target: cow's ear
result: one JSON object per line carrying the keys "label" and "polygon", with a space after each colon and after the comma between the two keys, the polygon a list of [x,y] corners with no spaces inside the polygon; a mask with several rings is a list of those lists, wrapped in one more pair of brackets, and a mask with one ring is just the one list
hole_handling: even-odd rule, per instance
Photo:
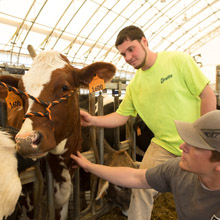
{"label": "cow's ear", "polygon": [[8,91],[5,87],[1,86],[0,87],[0,100],[1,102],[5,102],[5,98],[7,97],[8,93]]}
{"label": "cow's ear", "polygon": [[92,80],[94,76],[97,76],[102,79],[106,82],[110,81],[112,79],[116,72],[116,68],[113,64],[104,62],[97,62],[95,63],[94,63],[85,67],[80,71],[79,78],[81,85],[88,86],[89,84]]}
{"label": "cow's ear", "polygon": [[97,195],[95,199],[96,200],[100,199],[108,188],[109,188],[109,182],[105,180],[101,179],[99,179],[99,182]]}
{"label": "cow's ear", "polygon": [[[18,88],[18,85],[19,79],[15,77],[8,75],[1,75],[0,78],[0,82],[3,82],[11,86]],[[8,93],[8,92],[7,88],[1,85],[0,86],[0,101],[4,102],[6,97],[7,97]]]}
{"label": "cow's ear", "polygon": [[1,81],[11,86],[18,88],[18,83],[20,79],[19,78],[8,75],[1,75],[0,77],[0,81]]}

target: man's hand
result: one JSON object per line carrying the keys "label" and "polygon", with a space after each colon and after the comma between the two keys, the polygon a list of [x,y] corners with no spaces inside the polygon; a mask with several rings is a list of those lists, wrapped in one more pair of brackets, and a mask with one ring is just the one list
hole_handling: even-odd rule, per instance
{"label": "man's hand", "polygon": [[111,113],[106,115],[100,116],[93,116],[91,115],[87,112],[83,110],[80,110],[81,124],[83,126],[92,126],[108,128],[113,128],[124,125],[127,121],[129,117],[130,116],[125,116],[121,115],[116,112]]}
{"label": "man's hand", "polygon": [[77,156],[72,154],[70,156],[77,164],[78,165],[74,165],[73,168],[81,167],[82,168],[87,172],[89,172],[89,167],[93,164],[85,158],[78,150],[77,152]]}
{"label": "man's hand", "polygon": [[93,116],[88,113],[88,112],[81,110],[80,109],[81,125],[84,126],[93,126]]}

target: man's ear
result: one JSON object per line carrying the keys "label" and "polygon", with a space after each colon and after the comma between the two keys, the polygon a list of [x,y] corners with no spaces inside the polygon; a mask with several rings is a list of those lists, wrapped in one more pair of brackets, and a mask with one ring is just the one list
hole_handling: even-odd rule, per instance
{"label": "man's ear", "polygon": [[142,37],[142,41],[144,45],[144,46],[148,46],[148,42],[146,38],[144,37]]}
{"label": "man's ear", "polygon": [[215,168],[216,171],[220,172],[220,162],[217,162],[217,164]]}

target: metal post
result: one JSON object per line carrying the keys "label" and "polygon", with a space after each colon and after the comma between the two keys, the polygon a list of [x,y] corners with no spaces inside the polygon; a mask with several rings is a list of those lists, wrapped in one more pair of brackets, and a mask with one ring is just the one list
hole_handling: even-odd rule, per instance
{"label": "metal post", "polygon": [[[104,140],[104,128],[99,128],[99,149],[100,163],[103,164],[104,164],[104,144],[103,146]],[[103,97],[100,91],[98,98],[98,114],[99,116],[103,115],[104,112],[103,107]]]}
{"label": "metal post", "polygon": [[[117,90],[113,89],[112,92],[112,94],[114,98],[114,113],[118,108],[120,103],[119,102],[119,98],[121,95],[122,84],[121,81],[118,81],[118,88]],[[116,127],[115,129],[114,127],[114,145],[116,150],[119,150],[120,134],[120,127]]]}
{"label": "metal post", "polygon": [[74,207],[74,220],[79,220],[80,212],[80,183],[79,172],[79,168],[77,168],[74,173],[74,195],[73,199],[74,203],[73,205]]}
{"label": "metal post", "polygon": [[131,124],[131,155],[133,160],[136,161],[136,134],[133,128],[133,125],[135,121],[135,119],[133,116],[131,120],[132,121]]}
{"label": "metal post", "polygon": [[4,102],[0,102],[0,126],[2,127],[6,127],[7,125],[7,104]]}
{"label": "metal post", "polygon": [[[120,134],[120,127],[116,127],[115,129],[114,127],[114,146],[116,150],[119,150]],[[112,90],[112,92],[114,99],[114,112],[118,109],[119,105],[119,100],[118,91]],[[116,94],[117,92],[117,96]]]}
{"label": "metal post", "polygon": [[[92,149],[93,150],[94,150],[95,159],[98,164],[100,162],[99,155],[96,143],[96,128],[93,126],[89,128],[90,134],[90,145]],[[95,199],[95,194],[94,190],[96,189],[97,185],[97,177],[95,177],[91,187],[91,202],[90,200],[91,205],[91,209],[92,213],[94,213],[96,212]],[[95,93],[90,93],[89,96],[89,112],[91,115],[95,115]]]}
{"label": "metal post", "polygon": [[54,181],[53,176],[51,171],[50,166],[47,160],[46,161],[46,170],[47,186],[47,199],[48,203],[47,201],[48,216],[48,220],[55,220],[55,212],[54,195]]}
{"label": "metal post", "polygon": [[136,158],[136,136],[134,131],[133,126],[135,119],[134,117],[130,117],[127,123],[126,124],[126,139],[130,141],[130,145],[129,152],[130,155],[135,162]]}

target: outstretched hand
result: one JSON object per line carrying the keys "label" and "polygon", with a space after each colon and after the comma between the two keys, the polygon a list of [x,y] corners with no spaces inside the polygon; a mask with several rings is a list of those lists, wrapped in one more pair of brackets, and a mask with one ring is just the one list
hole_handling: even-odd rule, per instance
{"label": "outstretched hand", "polygon": [[74,165],[73,168],[81,167],[82,168],[87,172],[89,172],[89,167],[92,163],[85,158],[79,151],[77,151],[76,155],[71,154],[70,157],[75,161],[77,165]]}
{"label": "outstretched hand", "polygon": [[80,113],[81,125],[84,126],[92,126],[93,124],[92,125],[93,119],[93,118],[88,112],[81,110],[80,109]]}

